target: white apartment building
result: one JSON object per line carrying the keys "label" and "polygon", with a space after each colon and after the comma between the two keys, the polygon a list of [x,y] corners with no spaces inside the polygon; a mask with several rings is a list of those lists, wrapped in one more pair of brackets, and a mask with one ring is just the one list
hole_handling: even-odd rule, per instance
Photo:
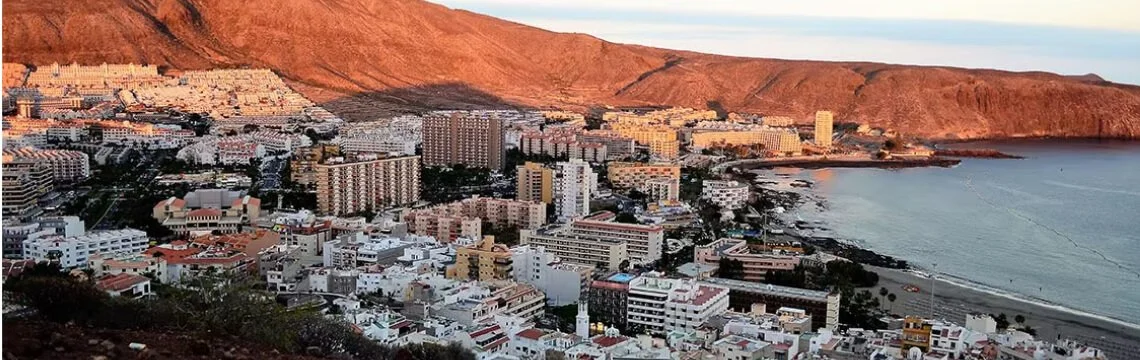
{"label": "white apartment building", "polygon": [[735,181],[705,180],[703,183],[701,198],[711,202],[723,209],[739,209],[745,206],[748,200],[750,191],[748,184]]}
{"label": "white apartment building", "polygon": [[528,244],[532,246],[545,248],[547,252],[551,253],[566,262],[612,270],[618,270],[622,262],[630,260],[627,242],[607,238],[576,236],[570,233],[566,227],[551,226],[535,230],[520,230],[520,244]]}
{"label": "white apartment building", "polygon": [[512,255],[513,276],[516,281],[533,285],[545,294],[549,306],[562,306],[577,303],[585,300],[584,291],[588,290],[594,267],[563,262],[557,256],[546,251],[544,247],[520,246],[511,249]]}
{"label": "white apartment building", "polygon": [[672,279],[660,278],[651,274],[636,278],[630,282],[627,304],[627,322],[630,328],[640,328],[653,333],[664,334],[673,331],[691,331],[696,329],[707,321],[710,317],[724,313],[729,307],[729,289],[725,287],[698,283],[691,279]]}
{"label": "white apartment building", "polygon": [[416,141],[399,139],[384,135],[372,134],[349,136],[339,137],[333,141],[341,146],[342,151],[349,153],[377,153],[390,154],[394,153],[402,155],[415,155],[416,145]]}
{"label": "white apartment building", "polygon": [[377,211],[390,207],[412,204],[420,199],[420,156],[409,156],[389,158],[372,155],[347,159],[342,157],[327,159],[325,163],[316,165],[317,174],[316,179],[319,209],[322,214],[331,215],[350,214],[368,210]]}
{"label": "white apartment building", "polygon": [[53,172],[53,177],[55,184],[79,182],[87,178],[91,175],[89,160],[89,156],[85,153],[79,151],[65,150],[44,150],[28,148],[18,149],[19,150],[4,151],[4,158],[6,162],[13,160],[19,161],[24,160],[41,162],[45,162],[51,165]]}
{"label": "white apartment building", "polygon": [[58,261],[63,268],[87,267],[90,255],[98,254],[129,254],[142,252],[147,249],[149,239],[144,231],[127,228],[127,229],[91,232],[83,235],[71,237],[54,236],[24,241],[24,258],[38,261]]}
{"label": "white apartment building", "polygon": [[276,151],[291,152],[298,148],[312,145],[312,141],[307,136],[296,134],[289,134],[270,131],[257,131],[249,134],[252,141],[264,147],[266,151]]}
{"label": "white apartment building", "polygon": [[644,192],[645,194],[649,195],[650,202],[669,201],[676,201],[679,197],[679,178],[655,178],[646,180],[640,191]]}
{"label": "white apartment building", "polygon": [[633,264],[647,264],[659,260],[662,256],[664,240],[664,228],[657,225],[646,225],[586,220],[574,221],[570,226],[570,233],[577,237],[592,237],[627,243],[630,260]]}
{"label": "white apartment building", "polygon": [[589,204],[593,190],[597,185],[597,176],[587,162],[575,158],[570,161],[557,163],[558,170],[554,183],[555,205],[558,221],[567,222],[589,214]]}

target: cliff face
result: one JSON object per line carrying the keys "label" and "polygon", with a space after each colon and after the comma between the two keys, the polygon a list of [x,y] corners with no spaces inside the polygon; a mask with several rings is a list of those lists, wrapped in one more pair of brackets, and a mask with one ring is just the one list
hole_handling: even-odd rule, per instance
{"label": "cliff face", "polygon": [[3,2],[4,61],[32,64],[62,63],[143,62],[183,69],[244,66],[267,67],[278,71],[304,94],[349,117],[368,118],[387,111],[500,105],[580,107],[595,105],[672,105],[704,108],[714,103],[729,110],[809,118],[816,109],[834,109],[840,121],[863,122],[929,137],[1084,136],[1140,138],[1140,87],[1110,84],[1094,76],[1068,77],[1052,74],[860,63],[819,62],[729,57],[611,43],[585,35],[556,33],[417,0],[337,0],[262,2],[230,0],[143,0],[75,1],[12,0]]}

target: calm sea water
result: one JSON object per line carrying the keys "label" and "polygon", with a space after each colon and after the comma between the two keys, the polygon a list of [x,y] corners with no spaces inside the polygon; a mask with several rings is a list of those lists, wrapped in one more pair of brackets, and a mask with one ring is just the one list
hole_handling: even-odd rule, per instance
{"label": "calm sea water", "polygon": [[817,181],[816,191],[824,198],[829,208],[822,211],[805,206],[800,216],[807,220],[823,220],[832,235],[856,242],[872,250],[905,259],[922,268],[936,267],[937,272],[1003,291],[1125,321],[1140,325],[1140,142],[1058,142],[1028,141],[1024,142],[963,144],[957,147],[995,148],[1027,157],[1020,160],[966,159],[955,168],[922,168],[898,170],[864,169],[828,169],[800,173]]}

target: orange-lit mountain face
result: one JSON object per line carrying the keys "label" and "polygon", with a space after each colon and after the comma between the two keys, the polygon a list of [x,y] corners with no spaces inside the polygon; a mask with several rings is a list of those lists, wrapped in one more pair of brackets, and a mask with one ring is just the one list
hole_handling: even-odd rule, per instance
{"label": "orange-lit mountain face", "polygon": [[142,0],[74,1],[12,0],[3,2],[4,61],[34,64],[81,62],[86,64],[143,62],[183,69],[247,66],[273,68],[305,95],[350,118],[373,118],[393,111],[459,107],[550,106],[579,109],[599,105],[672,105],[791,116],[806,120],[817,109],[832,109],[840,122],[860,122],[933,138],[964,138],[1026,136],[1115,137],[1140,138],[1140,87],[1107,83],[1094,76],[1068,77],[1052,74],[862,63],[817,62],[731,57],[612,43],[585,35],[557,33],[417,0],[337,0],[264,2],[229,0]]}

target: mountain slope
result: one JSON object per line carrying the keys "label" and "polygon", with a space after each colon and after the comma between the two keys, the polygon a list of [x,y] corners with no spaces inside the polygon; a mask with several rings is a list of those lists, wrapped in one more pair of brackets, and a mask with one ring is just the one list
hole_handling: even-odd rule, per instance
{"label": "mountain slope", "polygon": [[183,69],[240,66],[268,67],[277,70],[302,92],[334,110],[356,117],[375,117],[378,111],[448,107],[512,105],[579,107],[604,104],[623,105],[655,104],[704,107],[713,101],[729,110],[785,115],[806,119],[817,109],[836,110],[839,120],[865,122],[931,137],[1073,136],[1140,137],[1140,88],[1106,83],[1094,76],[1068,77],[1052,74],[877,64],[774,60],[720,56],[611,43],[585,35],[556,33],[417,0],[321,0],[266,3],[234,0],[114,0],[95,2],[73,1],[10,0],[3,3],[4,61],[36,64],[56,62],[147,62]]}

